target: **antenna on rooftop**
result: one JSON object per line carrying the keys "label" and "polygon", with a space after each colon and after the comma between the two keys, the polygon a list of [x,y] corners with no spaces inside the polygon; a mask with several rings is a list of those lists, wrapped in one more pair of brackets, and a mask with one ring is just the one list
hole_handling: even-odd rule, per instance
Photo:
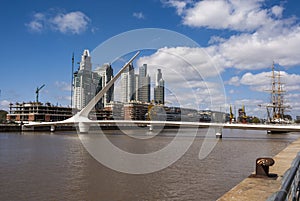
{"label": "antenna on rooftop", "polygon": [[72,58],[72,68],[71,83],[71,107],[72,109],[73,96],[73,92],[74,82],[73,78],[74,80],[74,53],[73,51]]}

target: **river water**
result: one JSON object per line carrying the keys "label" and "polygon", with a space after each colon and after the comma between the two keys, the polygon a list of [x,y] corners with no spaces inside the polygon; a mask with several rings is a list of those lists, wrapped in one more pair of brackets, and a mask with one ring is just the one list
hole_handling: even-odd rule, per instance
{"label": "river water", "polygon": [[[98,201],[154,201],[195,200],[212,201],[217,199],[249,175],[255,170],[255,159],[264,156],[273,157],[290,143],[299,137],[299,133],[269,135],[261,131],[224,130],[223,139],[219,140],[211,153],[203,160],[198,159],[199,151],[204,138],[205,129],[199,129],[197,136],[191,146],[182,158],[167,168],[154,173],[136,175],[121,173],[110,169],[95,160],[84,148],[76,132],[34,133],[29,132],[23,133],[0,133],[0,201],[22,201],[28,200],[32,201],[55,200],[73,201],[77,200]],[[157,136],[143,142],[143,146],[135,145],[137,140],[121,134],[121,131],[107,131],[109,140],[124,149],[132,150],[137,153],[145,144],[149,147],[163,146],[172,140],[178,131],[170,129],[163,132]],[[189,129],[181,132],[188,137]]]}

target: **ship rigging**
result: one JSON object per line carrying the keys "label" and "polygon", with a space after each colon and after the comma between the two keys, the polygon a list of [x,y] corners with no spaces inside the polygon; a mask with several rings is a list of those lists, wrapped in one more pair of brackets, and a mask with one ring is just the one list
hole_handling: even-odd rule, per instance
{"label": "ship rigging", "polygon": [[268,120],[269,123],[291,123],[290,119],[287,118],[287,115],[284,114],[286,110],[291,108],[290,106],[285,104],[284,101],[284,95],[286,92],[283,88],[283,84],[281,80],[282,75],[281,75],[280,71],[275,71],[274,62],[273,63],[272,68],[271,81],[271,85],[272,87],[270,91],[271,99],[270,103],[266,105]]}

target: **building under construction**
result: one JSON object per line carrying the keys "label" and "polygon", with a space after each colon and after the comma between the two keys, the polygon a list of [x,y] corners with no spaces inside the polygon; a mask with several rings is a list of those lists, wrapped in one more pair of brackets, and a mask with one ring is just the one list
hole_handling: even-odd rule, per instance
{"label": "building under construction", "polygon": [[7,121],[10,122],[20,123],[37,122],[48,122],[61,121],[71,117],[72,115],[72,108],[68,107],[55,106],[48,103],[44,104],[40,102],[30,102],[26,103],[22,102],[24,103],[18,103],[12,104],[12,102],[9,106],[9,114],[7,114]]}

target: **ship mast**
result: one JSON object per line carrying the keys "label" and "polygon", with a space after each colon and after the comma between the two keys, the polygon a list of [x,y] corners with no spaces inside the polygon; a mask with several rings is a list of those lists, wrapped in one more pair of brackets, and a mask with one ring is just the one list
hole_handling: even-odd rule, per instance
{"label": "ship mast", "polygon": [[[272,83],[271,95],[272,105],[272,118],[274,118],[276,113],[276,86],[275,73],[274,66],[274,62],[273,60],[272,71],[271,79]],[[270,120],[272,119],[269,116]]]}
{"label": "ship mast", "polygon": [[[281,81],[281,75],[279,70],[276,74],[274,65],[275,67],[274,61],[272,67],[271,82],[272,86],[271,91],[271,104],[267,105],[267,109],[268,117],[269,122],[274,123],[279,123],[280,121],[284,121],[285,116],[284,113],[284,112],[286,108],[290,108],[290,106],[286,105],[284,105],[283,100],[283,95],[285,91],[284,91],[282,86],[283,84]],[[272,113],[271,114],[269,109],[271,109]]]}
{"label": "ship mast", "polygon": [[282,96],[284,91],[282,89],[282,85],[280,77],[281,77],[280,72],[279,70],[278,75],[278,93],[277,97],[278,107],[277,118],[282,118],[283,120],[284,116],[284,111],[283,98]]}

